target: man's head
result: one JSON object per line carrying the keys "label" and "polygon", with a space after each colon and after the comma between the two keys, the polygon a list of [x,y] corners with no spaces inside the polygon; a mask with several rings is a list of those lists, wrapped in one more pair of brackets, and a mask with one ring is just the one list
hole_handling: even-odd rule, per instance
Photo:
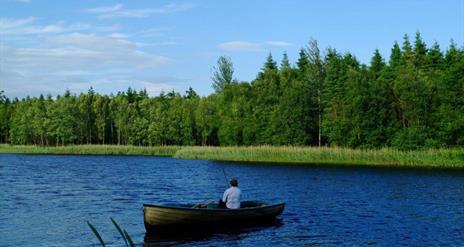
{"label": "man's head", "polygon": [[230,180],[230,185],[234,187],[237,187],[238,185],[238,180],[234,178]]}

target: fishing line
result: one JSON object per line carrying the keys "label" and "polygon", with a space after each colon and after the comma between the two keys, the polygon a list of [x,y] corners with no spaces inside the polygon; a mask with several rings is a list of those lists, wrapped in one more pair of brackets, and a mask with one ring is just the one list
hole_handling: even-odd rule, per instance
{"label": "fishing line", "polygon": [[227,178],[224,167],[221,167],[223,172],[224,177],[227,185],[228,188],[229,186],[229,180]]}

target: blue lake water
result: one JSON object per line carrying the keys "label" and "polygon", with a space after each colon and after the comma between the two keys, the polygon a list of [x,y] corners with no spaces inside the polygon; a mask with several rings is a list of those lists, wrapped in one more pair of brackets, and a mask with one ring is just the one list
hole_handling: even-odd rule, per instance
{"label": "blue lake water", "polygon": [[286,202],[285,212],[279,216],[280,224],[231,231],[207,233],[197,237],[182,237],[158,240],[153,246],[171,245],[190,246],[296,246],[464,246],[464,173],[457,171],[401,169],[397,170],[364,168],[337,168],[242,164],[154,157],[130,156],[68,156],[46,155],[14,155],[0,154],[0,246],[97,246],[98,242],[85,221],[92,222],[110,246],[125,246],[110,220],[112,216],[132,237],[139,245],[151,245],[144,242],[145,234],[142,209],[142,203],[161,204],[194,203],[209,199],[219,199],[226,187],[223,168],[228,177],[238,177],[244,200],[258,199],[270,202]]}

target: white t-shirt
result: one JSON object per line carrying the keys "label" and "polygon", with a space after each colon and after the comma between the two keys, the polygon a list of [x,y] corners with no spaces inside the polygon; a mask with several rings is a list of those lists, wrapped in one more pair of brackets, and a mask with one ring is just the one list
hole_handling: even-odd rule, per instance
{"label": "white t-shirt", "polygon": [[236,209],[240,208],[240,202],[241,190],[237,187],[232,186],[225,191],[223,195],[223,199],[222,199],[226,204],[227,208],[232,209]]}

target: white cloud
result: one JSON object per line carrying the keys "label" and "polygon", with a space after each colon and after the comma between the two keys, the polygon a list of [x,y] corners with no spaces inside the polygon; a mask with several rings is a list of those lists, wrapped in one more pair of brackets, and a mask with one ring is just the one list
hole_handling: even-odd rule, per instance
{"label": "white cloud", "polygon": [[89,9],[87,9],[87,12],[92,13],[105,13],[114,12],[121,9],[124,6],[121,4],[116,4],[116,5],[104,7],[100,7]]}
{"label": "white cloud", "polygon": [[58,47],[48,48],[14,48],[4,47],[3,51],[3,60],[4,66],[7,70],[39,73],[46,71],[53,73],[57,71],[65,71],[79,69],[93,70],[104,68],[110,66],[121,66],[129,68],[143,68],[156,67],[171,62],[171,59],[161,56],[145,52],[138,50],[136,44],[124,39],[77,33],[73,33],[49,38],[48,43],[58,45]]}
{"label": "white cloud", "polygon": [[[132,78],[137,80],[138,74],[149,69],[155,69],[165,64],[172,62],[170,58],[139,50],[137,44],[122,38],[116,38],[91,34],[73,33],[50,37],[41,43],[47,46],[39,47],[26,47],[22,48],[0,45],[0,86],[10,95],[23,97],[27,95],[37,95],[41,93],[62,94],[66,88],[82,92],[80,87],[88,89],[88,83],[97,78],[104,78],[114,74],[119,74],[127,78]],[[154,93],[168,86],[163,86],[146,83],[142,86]],[[117,91],[111,85],[107,85],[108,93]],[[131,84],[125,84],[126,89]]]}
{"label": "white cloud", "polygon": [[243,41],[229,41],[231,42],[227,42],[219,44],[218,47],[223,50],[228,51],[263,51],[263,50],[259,43],[255,43]]}
{"label": "white cloud", "polygon": [[41,26],[37,26],[31,25],[36,19],[32,17],[24,19],[4,19],[0,20],[0,34],[17,35],[39,34],[48,33],[56,33],[63,32],[64,29],[61,23],[49,25]]}
{"label": "white cloud", "polygon": [[108,37],[122,39],[128,38],[129,36],[129,35],[122,33],[112,33],[108,35]]}
{"label": "white cloud", "polygon": [[91,50],[105,50],[109,49],[113,51],[124,50],[124,51],[135,48],[135,45],[129,41],[121,38],[98,36],[94,34],[70,33],[72,34],[67,34],[58,36],[50,37],[47,41],[58,44],[70,45],[81,48],[85,48]]}
{"label": "white cloud", "polygon": [[67,24],[62,21],[53,24],[43,25],[36,25],[36,18],[32,17],[28,17],[21,19],[0,19],[0,34],[5,35],[28,35],[51,34],[56,34],[69,32],[84,31],[112,32],[119,30],[121,28],[117,25],[103,26],[96,26],[85,23],[79,23]]}
{"label": "white cloud", "polygon": [[[146,43],[139,42],[135,37],[156,36],[165,29],[151,29],[139,32],[125,33],[120,31],[120,25],[98,26],[83,22],[69,23],[62,21],[51,23],[43,23],[44,20],[33,17],[12,19],[0,18],[0,34],[3,38],[0,44],[0,87],[10,97],[36,96],[41,93],[62,94],[67,88],[77,93],[85,91],[91,86],[103,93],[108,93],[125,90],[130,86],[139,90],[146,88],[151,95],[155,95],[162,91],[178,90],[174,80],[147,76],[161,72],[156,68],[174,62],[170,58],[157,54],[152,51],[146,51],[141,47],[175,44],[169,40]],[[118,11],[118,6],[116,5],[106,11]],[[134,41],[128,39],[134,37]]]}
{"label": "white cloud", "polygon": [[[160,77],[154,76],[147,78],[134,75],[121,75],[115,76],[106,74],[95,77],[89,77],[86,73],[71,75],[64,75],[60,77],[53,77],[46,75],[37,75],[32,78],[28,77],[18,78],[18,75],[8,75],[0,70],[0,84],[5,92],[7,97],[16,97],[37,96],[41,94],[45,95],[50,94],[54,96],[61,95],[68,89],[73,93],[85,92],[91,87],[96,91],[102,94],[106,94],[115,93],[119,91],[126,91],[128,87],[138,91],[145,89],[150,96],[156,96],[163,92],[176,91],[180,91],[181,87],[177,84],[183,82],[179,79],[170,77]],[[29,78],[29,81],[24,80]]]}
{"label": "white cloud", "polygon": [[292,44],[288,42],[282,41],[272,41],[258,42],[236,41],[232,41],[228,42],[225,42],[218,45],[218,46],[221,50],[228,51],[243,51],[256,52],[260,52],[265,50],[265,46],[275,46],[280,47],[291,46]]}
{"label": "white cloud", "polygon": [[6,29],[10,29],[26,25],[35,21],[35,18],[33,17],[26,17],[28,18],[18,19],[0,18],[0,30]]}
{"label": "white cloud", "polygon": [[122,4],[117,4],[113,6],[111,6],[94,8],[85,10],[87,12],[97,14],[98,18],[106,19],[113,18],[142,18],[151,16],[157,14],[165,14],[187,10],[193,7],[192,5],[186,4],[170,4],[157,8],[152,8],[130,9],[124,9]]}
{"label": "white cloud", "polygon": [[102,32],[113,32],[121,30],[121,26],[117,24],[101,26],[88,24],[89,23],[85,23],[77,22],[79,23],[74,23],[68,26],[65,26],[64,29],[65,32],[87,31]]}
{"label": "white cloud", "polygon": [[179,91],[180,87],[175,83],[179,82],[177,78],[167,77],[138,78],[129,79],[122,77],[121,78],[109,77],[94,81],[89,84],[79,84],[82,90],[87,90],[91,86],[95,89],[100,92],[100,88],[103,90],[109,86],[114,90],[113,93],[117,91],[125,91],[129,86],[133,89],[138,91],[146,88],[148,94],[151,96],[156,96],[163,92],[175,91]]}
{"label": "white cloud", "polygon": [[292,44],[288,42],[282,41],[268,41],[264,42],[265,45],[276,46],[283,47],[292,46]]}
{"label": "white cloud", "polygon": [[168,46],[175,45],[178,43],[174,41],[162,41],[160,42],[153,42],[149,43],[141,42],[136,42],[137,47],[147,47],[164,46]]}
{"label": "white cloud", "polygon": [[173,29],[171,28],[152,28],[148,29],[136,32],[132,35],[145,38],[159,37],[164,36],[163,32],[166,31]]}

